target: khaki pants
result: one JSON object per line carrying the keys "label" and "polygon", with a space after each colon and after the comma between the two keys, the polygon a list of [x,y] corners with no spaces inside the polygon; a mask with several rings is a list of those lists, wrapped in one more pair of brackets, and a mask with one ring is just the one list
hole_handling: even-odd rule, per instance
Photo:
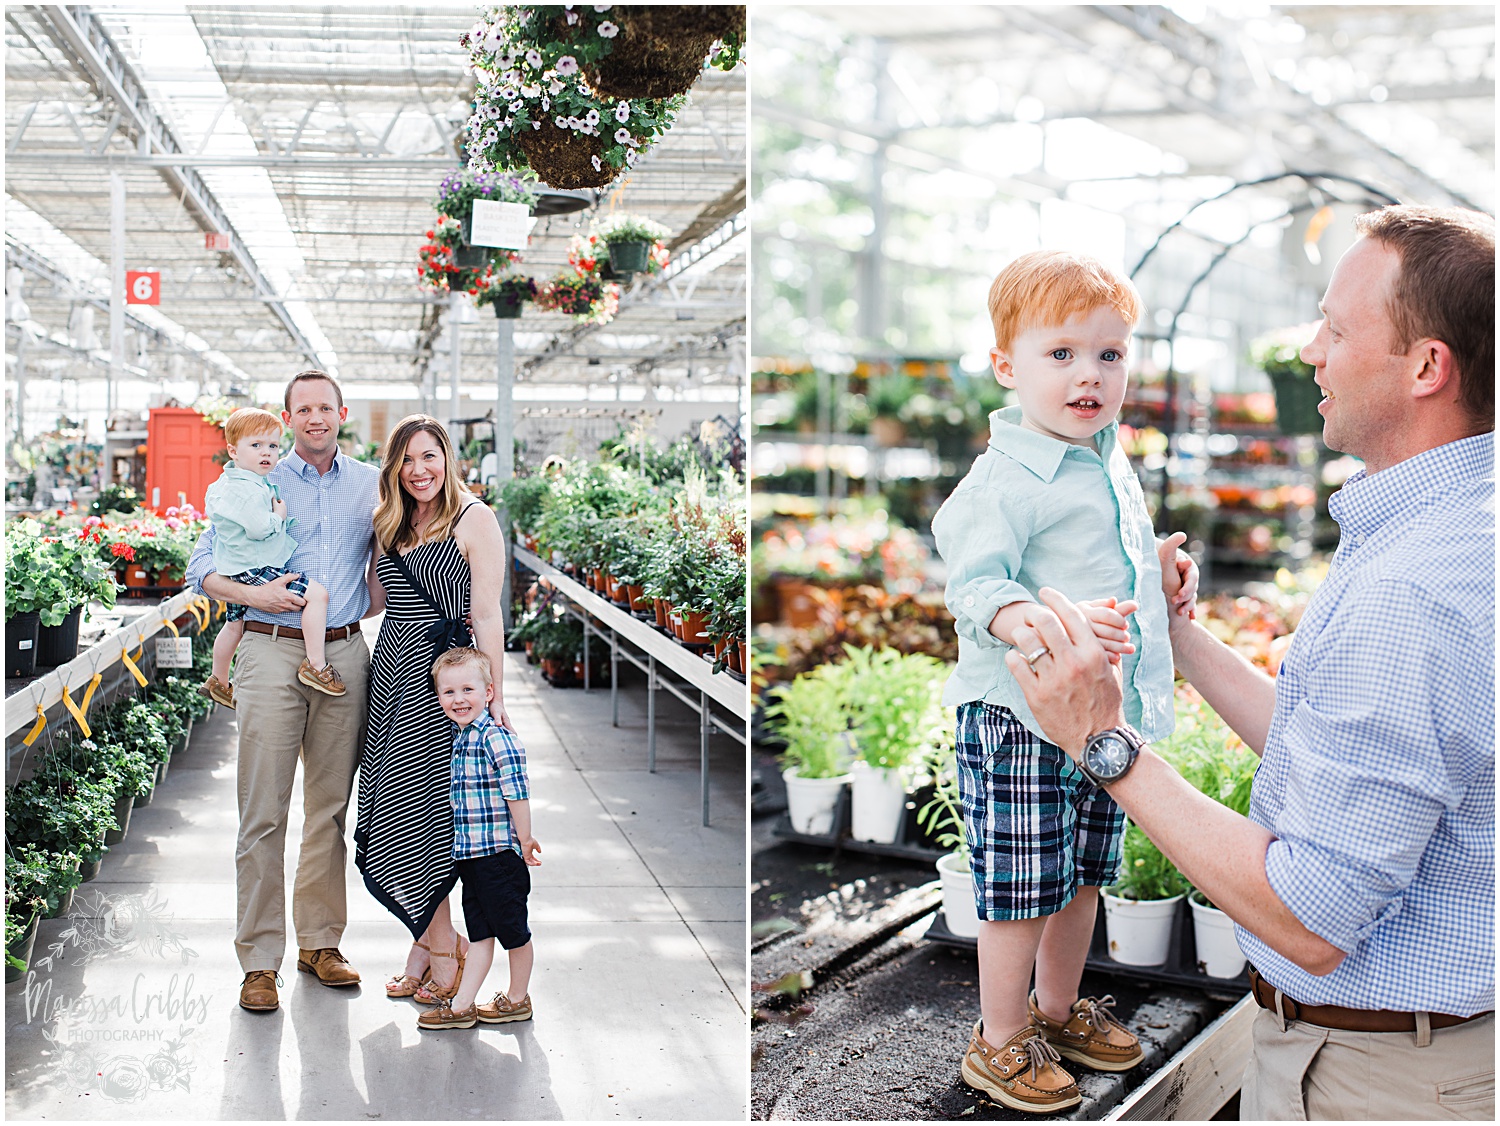
{"label": "khaki pants", "polygon": [[310,949],[338,946],[347,918],[345,887],[346,851],[344,832],[352,782],[366,727],[369,650],[361,635],[327,644],[327,660],[338,670],[348,689],[343,697],[333,697],[302,685],[295,673],[306,654],[302,641],[247,632],[237,649],[234,681],[239,731],[237,785],[240,823],[236,854],[238,920],[235,946],[243,970],[279,970],[285,949],[285,836],[299,750],[304,770],[304,827],[293,893],[293,922],[300,947]]}
{"label": "khaki pants", "polygon": [[1420,1047],[1418,1033],[1363,1033],[1329,1029],[1299,1021],[1280,1022],[1269,1010],[1258,1010],[1252,1030],[1252,1050],[1241,1093],[1240,1116],[1245,1121],[1363,1120],[1368,1121],[1485,1120],[1495,1119],[1495,1032],[1493,1015],[1430,1032],[1430,1043]]}

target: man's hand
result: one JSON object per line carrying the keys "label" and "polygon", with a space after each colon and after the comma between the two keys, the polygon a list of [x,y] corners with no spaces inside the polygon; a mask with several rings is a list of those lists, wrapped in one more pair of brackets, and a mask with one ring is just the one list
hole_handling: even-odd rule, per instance
{"label": "man's hand", "polygon": [[[1130,641],[1126,617],[1138,609],[1138,603],[1131,600],[1118,604],[1113,597],[1089,600],[1076,604],[1093,630],[1095,636],[1104,647],[1111,664],[1119,665],[1123,656],[1134,652],[1135,648]],[[1048,610],[1046,615],[1055,621],[1057,617]]]}
{"label": "man's hand", "polygon": [[[1037,627],[1022,625],[1014,632],[1016,647],[1006,654],[1006,660],[1045,736],[1076,760],[1089,736],[1123,723],[1120,675],[1082,610],[1053,588],[1043,587],[1037,595],[1053,613],[1053,619],[1041,618]],[[1024,657],[1041,649],[1047,650],[1029,664]]]}
{"label": "man's hand", "polygon": [[1189,554],[1179,549],[1187,538],[1185,533],[1177,531],[1156,545],[1161,566],[1162,588],[1169,607],[1169,617],[1182,617],[1188,620],[1195,619],[1195,603],[1199,579],[1199,569]]}
{"label": "man's hand", "polygon": [[266,613],[277,614],[301,610],[307,603],[304,597],[288,589],[288,583],[302,577],[297,573],[289,572],[266,584],[255,587],[245,587],[244,603]]}
{"label": "man's hand", "polygon": [[528,866],[540,866],[542,862],[540,857],[541,847],[534,837],[528,835],[518,839],[524,861]]}

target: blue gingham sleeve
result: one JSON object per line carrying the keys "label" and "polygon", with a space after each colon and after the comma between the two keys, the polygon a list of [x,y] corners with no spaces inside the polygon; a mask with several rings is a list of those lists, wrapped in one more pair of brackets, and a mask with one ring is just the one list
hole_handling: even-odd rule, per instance
{"label": "blue gingham sleeve", "polygon": [[[1434,604],[1412,584],[1389,581],[1349,592],[1336,631],[1326,631],[1309,659],[1306,695],[1287,719],[1286,743],[1291,747],[1285,806],[1276,820],[1278,836],[1266,853],[1266,872],[1273,891],[1307,928],[1341,950],[1351,952],[1381,924],[1402,911],[1403,897],[1443,813],[1462,801],[1462,765],[1441,729],[1443,683],[1462,683],[1473,671],[1462,669],[1463,655],[1481,650],[1459,616]],[[1460,901],[1467,889],[1453,888]]]}
{"label": "blue gingham sleeve", "polygon": [[524,747],[515,734],[495,723],[487,732],[486,745],[491,764],[499,780],[501,795],[508,801],[529,800],[529,790]]}
{"label": "blue gingham sleeve", "polygon": [[989,632],[989,624],[1001,608],[1015,601],[1037,601],[1016,579],[1030,531],[1029,512],[1022,512],[1020,503],[1001,504],[996,489],[977,487],[957,490],[935,515],[932,526],[936,543],[948,571],[944,597],[959,636],[983,648],[1005,647],[1005,643]]}
{"label": "blue gingham sleeve", "polygon": [[215,535],[211,524],[201,535],[189,560],[185,573],[185,583],[200,595],[206,594],[202,588],[202,581],[210,574],[216,573],[213,557]]}

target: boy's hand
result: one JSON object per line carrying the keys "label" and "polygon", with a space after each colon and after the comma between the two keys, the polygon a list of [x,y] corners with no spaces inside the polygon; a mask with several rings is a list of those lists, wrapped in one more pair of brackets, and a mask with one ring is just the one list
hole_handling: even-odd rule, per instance
{"label": "boy's hand", "polygon": [[1129,632],[1126,617],[1138,609],[1138,604],[1133,601],[1119,603],[1112,597],[1080,602],[1076,604],[1105,650],[1110,662],[1119,666],[1123,655],[1135,652],[1134,646],[1129,640]]}
{"label": "boy's hand", "polygon": [[530,866],[540,866],[542,862],[540,856],[541,847],[539,843],[534,837],[526,836],[519,841],[525,863]]}
{"label": "boy's hand", "polygon": [[1157,548],[1161,567],[1163,592],[1167,599],[1170,613],[1195,619],[1195,604],[1199,578],[1199,569],[1190,556],[1180,548],[1187,538],[1185,533],[1176,532],[1157,544]]}
{"label": "boy's hand", "polygon": [[286,503],[278,497],[273,499],[272,504],[273,513],[277,516],[282,518],[286,518]]}

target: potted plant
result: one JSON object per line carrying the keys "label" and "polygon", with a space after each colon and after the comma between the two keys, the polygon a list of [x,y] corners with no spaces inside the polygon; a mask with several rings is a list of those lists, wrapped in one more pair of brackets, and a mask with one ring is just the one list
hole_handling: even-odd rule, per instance
{"label": "potted plant", "polygon": [[618,310],[619,287],[611,283],[603,283],[590,276],[581,276],[576,273],[564,273],[556,276],[540,287],[533,301],[539,309],[558,312],[571,316],[580,324],[608,324]]}
{"label": "potted plant", "polygon": [[477,306],[493,305],[497,319],[517,319],[521,316],[523,303],[535,300],[538,289],[535,280],[527,275],[508,274],[493,278],[479,289],[476,299]]}
{"label": "potted plant", "polygon": [[950,933],[958,937],[977,938],[979,933],[979,919],[975,901],[970,853],[965,831],[956,771],[956,762],[951,746],[934,747],[928,758],[927,768],[934,781],[934,796],[918,812],[918,822],[939,847],[949,850],[935,862],[942,889],[944,920]]}
{"label": "potted plant", "polygon": [[[87,521],[77,537],[65,537],[44,546],[50,556],[55,578],[61,589],[62,603],[41,611],[36,663],[50,668],[65,664],[77,657],[80,619],[90,602],[98,602],[107,607],[114,607],[117,591],[114,571],[98,556],[91,528]],[[60,621],[53,621],[60,611],[63,615]]]}
{"label": "potted plant", "polygon": [[39,526],[33,520],[18,520],[7,528],[5,589],[6,595],[6,677],[28,677],[34,675],[42,607],[49,606],[61,584],[53,579],[50,559],[42,549]]}
{"label": "potted plant", "polygon": [[[475,200],[515,203],[534,209],[539,192],[534,178],[527,174],[506,174],[490,171],[477,171],[470,169],[455,169],[443,178],[433,205],[442,216],[458,220],[461,226],[459,236],[463,247],[471,247],[472,211]],[[483,246],[472,248],[481,252],[480,261],[459,262],[460,266],[475,267],[497,255],[507,255],[511,261],[517,256],[514,252]]]}
{"label": "potted plant", "polygon": [[[1253,779],[1259,760],[1194,691],[1181,685],[1176,693],[1176,725],[1172,736],[1156,746],[1159,753],[1196,789],[1242,816],[1248,816]],[[1202,892],[1196,889],[1187,897],[1193,922],[1198,969],[1211,977],[1236,978],[1243,971],[1246,959],[1238,944],[1232,920],[1214,906]]]}
{"label": "potted plant", "polygon": [[6,856],[5,906],[6,924],[6,983],[17,980],[26,972],[31,958],[39,922],[46,905],[45,898],[37,894],[35,882],[25,879],[23,862],[8,850]]}
{"label": "potted plant", "polygon": [[539,474],[513,477],[502,486],[501,493],[505,510],[518,539],[530,539],[541,513],[544,500],[551,489],[552,483],[546,476]]}
{"label": "potted plant", "polygon": [[853,779],[847,770],[851,754],[845,698],[846,684],[840,665],[821,665],[780,687],[775,700],[764,710],[767,723],[786,744],[781,756],[790,822],[795,832],[811,835],[828,835],[834,831],[833,818],[840,790]]}
{"label": "potted plant", "polygon": [[594,225],[594,233],[602,240],[607,251],[607,259],[616,277],[623,279],[629,275],[647,270],[650,263],[652,249],[670,232],[666,226],[645,217],[622,213],[608,216]]}
{"label": "potted plant", "polygon": [[1270,378],[1276,402],[1277,426],[1284,435],[1321,434],[1323,419],[1317,408],[1323,394],[1314,381],[1314,369],[1300,359],[1300,348],[1313,339],[1319,324],[1314,322],[1271,331],[1257,338],[1250,346],[1251,362]]}
{"label": "potted plant", "polygon": [[847,705],[858,758],[852,767],[852,835],[858,840],[892,844],[900,833],[915,766],[920,764],[924,750],[942,740],[945,721],[940,698],[948,666],[926,654],[903,654],[894,649],[876,649],[845,644]]}
{"label": "potted plant", "polygon": [[564,680],[582,654],[583,631],[579,624],[563,616],[545,620],[539,626],[534,644],[534,651],[545,675],[554,683]]}
{"label": "potted plant", "polygon": [[1101,890],[1105,908],[1109,955],[1112,960],[1129,965],[1155,966],[1166,962],[1173,920],[1187,889],[1186,880],[1137,825],[1129,824],[1125,833],[1121,874],[1114,885]]}
{"label": "potted plant", "polygon": [[10,791],[6,805],[6,833],[11,842],[29,842],[52,852],[77,855],[80,859],[80,880],[86,882],[97,875],[104,850],[104,830],[115,807],[115,793],[78,770],[74,761],[83,754],[75,745],[69,745],[44,758],[33,777],[17,783]]}
{"label": "potted plant", "polygon": [[866,396],[866,405],[870,415],[869,432],[879,445],[887,447],[899,446],[905,443],[907,435],[900,411],[911,401],[915,392],[914,380],[907,375],[895,374],[871,380]]}

